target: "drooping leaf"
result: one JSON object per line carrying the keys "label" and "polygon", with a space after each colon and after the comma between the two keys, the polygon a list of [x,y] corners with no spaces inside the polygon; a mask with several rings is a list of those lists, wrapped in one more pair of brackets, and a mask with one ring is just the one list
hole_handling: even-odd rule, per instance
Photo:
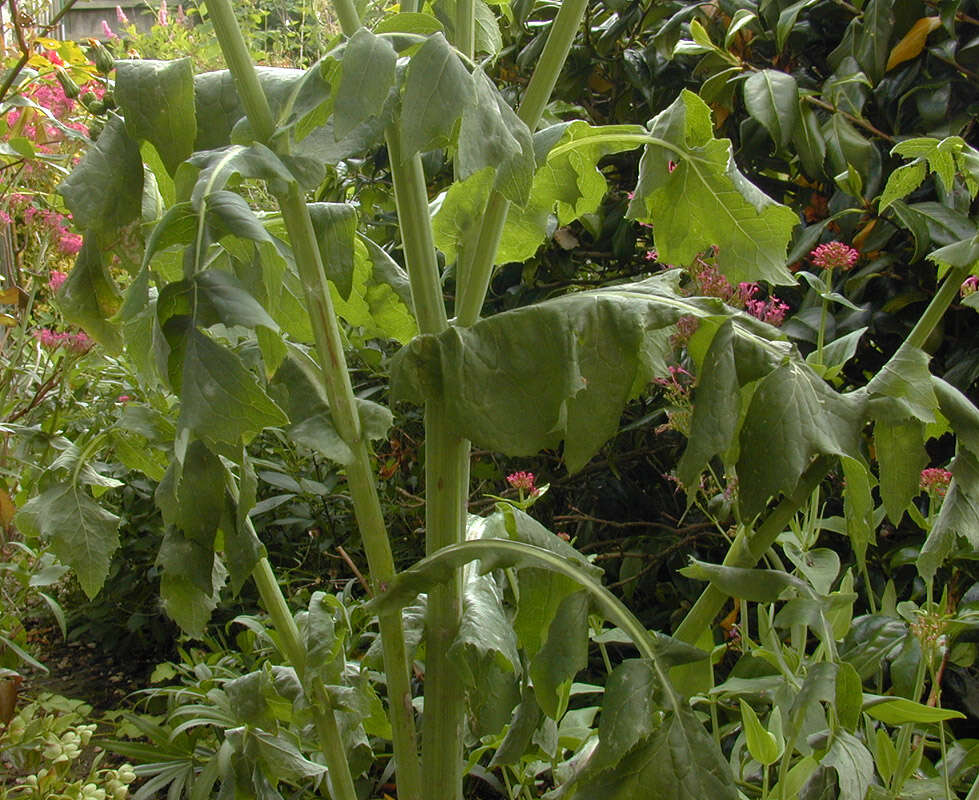
{"label": "drooping leaf", "polygon": [[843,493],[846,530],[859,566],[864,568],[867,548],[870,544],[874,543],[876,527],[874,517],[875,506],[872,491],[872,476],[867,465],[853,459],[844,457],[840,460],[843,467],[846,484]]}
{"label": "drooping leaf", "polygon": [[341,297],[345,300],[349,299],[352,289],[355,264],[355,246],[357,222],[357,214],[355,208],[349,204],[333,203],[309,203],[308,207],[325,271],[327,276],[335,285]]}
{"label": "drooping leaf", "polygon": [[220,559],[215,557],[212,579],[213,592],[205,592],[185,577],[169,575],[165,571],[161,577],[160,593],[164,610],[180,627],[183,632],[194,638],[201,638],[212,613],[217,606],[219,592],[226,579],[226,571]]}
{"label": "drooping leaf", "polygon": [[213,230],[216,239],[228,234],[256,241],[271,241],[271,236],[243,197],[234,192],[226,190],[217,190],[206,195],[202,199],[209,228]]}
{"label": "drooping leaf", "polygon": [[674,276],[667,275],[638,283],[569,295],[533,306],[494,315],[465,330],[453,327],[439,336],[420,336],[396,356],[393,372],[396,397],[442,402],[450,427],[481,445],[512,455],[530,455],[565,440],[565,460],[571,472],[578,470],[617,429],[622,407],[634,391],[665,367],[661,354],[670,337],[666,329],[682,315],[708,316],[724,309],[717,301],[682,297],[670,286]]}
{"label": "drooping leaf", "polygon": [[764,126],[769,133],[777,150],[786,147],[792,136],[795,127],[799,101],[797,81],[789,74],[775,70],[767,69],[752,73],[745,81],[743,90],[746,109],[750,115]]}
{"label": "drooping leaf", "polygon": [[876,421],[874,428],[874,441],[880,475],[880,488],[881,498],[888,517],[895,526],[899,524],[907,506],[919,492],[920,471],[927,465],[928,456],[924,447],[925,437],[924,423],[917,419],[911,418],[903,421]]}
{"label": "drooping leaf", "polygon": [[942,379],[936,376],[932,376],[932,383],[939,405],[941,413],[949,420],[956,435],[959,445],[964,447],[979,458],[979,409],[960,391]]}
{"label": "drooping leaf", "polygon": [[457,160],[459,177],[463,179],[487,166],[496,168],[494,188],[501,192],[507,199],[519,206],[525,205],[529,197],[535,169],[534,149],[530,131],[500,95],[494,84],[480,69],[474,75],[476,102],[466,107],[463,113],[459,137]]}
{"label": "drooping leaf", "polygon": [[214,539],[223,514],[225,490],[225,470],[220,460],[199,440],[195,440],[187,446],[182,464],[174,460],[155,491],[155,500],[162,513],[165,523],[177,528],[190,540],[209,550],[213,548]]}
{"label": "drooping leaf", "polygon": [[441,33],[432,34],[411,59],[406,76],[401,118],[403,157],[408,158],[419,152],[426,151],[449,144],[456,122],[468,106],[475,102],[475,85],[471,75]]}
{"label": "drooping leaf", "polygon": [[56,294],[59,307],[66,320],[81,327],[95,340],[111,352],[118,352],[123,344],[118,329],[109,321],[121,306],[121,296],[105,264],[95,236],[86,236],[74,267]]}
{"label": "drooping leaf", "polygon": [[616,765],[573,784],[568,796],[574,800],[631,800],[637,797],[648,796],[671,800],[689,800],[708,797],[720,800],[736,800],[738,792],[729,766],[700,721],[691,710],[683,709],[679,713],[669,712],[659,727],[643,738],[630,750],[624,753]]}
{"label": "drooping leaf", "polygon": [[929,367],[930,357],[923,351],[904,343],[878,373],[867,383],[866,390],[869,395],[887,397],[898,401],[902,409],[906,409],[908,417],[912,417],[926,423],[934,422],[938,403],[932,385]]}
{"label": "drooping leaf", "polygon": [[253,374],[246,369],[236,354],[218,344],[198,330],[191,329],[187,334],[182,370],[181,405],[178,427],[192,432],[205,440],[235,445],[248,440],[267,427],[288,424],[288,418],[257,383]]}
{"label": "drooping leaf", "polygon": [[80,486],[68,484],[55,486],[27,502],[16,514],[15,522],[24,531],[49,540],[57,557],[74,570],[82,588],[91,600],[97,595],[107,576],[111,557],[119,545],[118,528],[119,518],[98,504]]}
{"label": "drooping leaf", "polygon": [[192,65],[190,57],[172,61],[134,60],[123,59],[116,63],[115,98],[124,115],[128,134],[137,141],[147,140],[153,145],[170,175],[174,174],[178,165],[193,152],[197,126]]}
{"label": "drooping leaf", "polygon": [[723,591],[727,595],[755,602],[769,603],[776,601],[785,589],[793,589],[811,597],[812,591],[802,579],[783,571],[775,570],[751,569],[706,563],[692,558],[689,564],[680,571],[685,576],[692,579],[711,582]]}
{"label": "drooping leaf", "polygon": [[388,40],[375,35],[365,28],[361,28],[347,41],[343,56],[341,77],[334,102],[334,132],[337,140],[341,140],[367,119],[380,115],[389,93],[394,84],[397,55]]}
{"label": "drooping leaf", "polygon": [[923,17],[917,20],[911,28],[891,50],[886,65],[886,71],[890,71],[900,64],[917,57],[924,49],[928,36],[932,31],[941,26],[941,17],[936,15]]}
{"label": "drooping leaf", "polygon": [[81,161],[58,188],[72,214],[75,224],[84,232],[113,232],[137,219],[140,214],[143,183],[143,165],[138,145],[127,133],[121,117],[113,116],[109,120],[95,144],[87,150]]}
{"label": "drooping leaf", "polygon": [[265,145],[254,143],[246,147],[238,144],[207,151],[198,151],[188,159],[189,163],[199,168],[200,172],[191,194],[191,203],[195,209],[200,209],[206,197],[225,188],[230,181],[241,178],[257,178],[267,181],[274,192],[283,191],[293,178],[287,167],[279,157]]}
{"label": "drooping leaf", "polygon": [[924,179],[927,171],[926,165],[924,161],[916,159],[915,161],[897,168],[889,176],[878,206],[878,213],[881,213],[897,199],[905,197],[918,188]]}
{"label": "drooping leaf", "polygon": [[[860,434],[863,426],[866,398],[859,393],[839,394],[833,391],[807,367],[789,362],[761,380],[753,395],[740,433],[741,451],[738,467],[741,511],[749,517],[761,511],[770,497],[791,492],[814,456],[821,455],[848,456],[858,460],[862,459]],[[759,452],[757,442],[779,442],[778,446]]]}
{"label": "drooping leaf", "polygon": [[797,219],[793,211],[771,199],[749,182],[738,170],[733,160],[730,141],[714,139],[709,107],[692,92],[684,91],[679,99],[648,123],[649,134],[656,142],[647,144],[640,166],[639,182],[628,212],[628,217],[653,224],[655,245],[662,262],[687,265],[700,253],[713,246],[718,247],[717,266],[732,283],[759,280],[787,284],[796,280],[786,268],[786,249]]}
{"label": "drooping leaf", "polygon": [[171,526],[165,532],[155,563],[171,581],[178,579],[184,580],[205,594],[211,595],[214,589],[212,582],[213,578],[214,552],[210,546],[206,546],[188,537],[180,530]]}
{"label": "drooping leaf", "polygon": [[961,450],[951,465],[953,480],[944,499],[938,516],[921,550],[916,563],[919,574],[927,581],[931,580],[947,557],[953,553],[960,540],[964,540],[972,550],[979,549],[979,459],[971,451]]}
{"label": "drooping leaf", "polygon": [[368,337],[394,339],[402,344],[410,341],[417,332],[407,274],[385,251],[372,241],[359,236],[354,244],[354,267],[351,293],[345,301],[332,286],[331,293],[336,313],[351,325],[362,327]]}
{"label": "drooping leaf", "polygon": [[559,719],[567,709],[571,685],[576,675],[588,665],[588,618],[589,603],[587,593],[580,591],[574,591],[562,600],[548,629],[546,641],[533,657],[529,669],[538,702],[545,713],[553,719]]}

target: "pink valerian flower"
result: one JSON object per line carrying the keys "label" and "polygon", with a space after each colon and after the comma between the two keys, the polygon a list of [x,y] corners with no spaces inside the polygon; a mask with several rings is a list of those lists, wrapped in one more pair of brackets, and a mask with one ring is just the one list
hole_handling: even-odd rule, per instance
{"label": "pink valerian flower", "polygon": [[669,378],[657,378],[652,382],[663,388],[666,402],[671,406],[667,409],[667,422],[655,429],[656,434],[671,430],[675,430],[685,435],[689,435],[692,418],[692,392],[695,380],[693,375],[681,367],[673,365],[669,367]]}
{"label": "pink valerian flower", "polygon": [[130,21],[124,12],[120,5],[116,5],[116,15],[118,23],[123,26],[128,26],[130,23]]}
{"label": "pink valerian flower", "polygon": [[167,0],[161,0],[161,2],[157,17],[158,24],[165,27],[168,26],[169,22],[167,4]]}
{"label": "pink valerian flower", "polygon": [[748,313],[764,322],[777,327],[784,322],[789,306],[781,300],[771,296],[767,301],[757,300],[750,300],[745,303],[745,309]]}
{"label": "pink valerian flower", "polygon": [[511,487],[518,489],[522,492],[526,491],[532,495],[536,494],[537,490],[535,486],[535,477],[534,473],[525,471],[519,471],[510,474],[505,478]]}
{"label": "pink valerian flower", "polygon": [[92,339],[84,332],[72,333],[57,333],[46,328],[34,331],[34,336],[44,348],[51,350],[55,350],[62,347],[76,354],[82,354],[90,350],[94,343]]}
{"label": "pink valerian flower", "polygon": [[839,241],[833,241],[819,245],[811,252],[810,257],[814,265],[826,270],[840,269],[845,271],[851,269],[856,263],[859,257],[859,251]]}
{"label": "pink valerian flower", "polygon": [[944,497],[953,476],[949,470],[941,468],[929,468],[922,470],[920,477],[920,488],[934,494],[939,497]]}
{"label": "pink valerian flower", "polygon": [[111,27],[107,21],[108,20],[102,19],[101,24],[103,34],[107,39],[112,40],[121,38],[111,29]]}
{"label": "pink valerian flower", "polygon": [[81,250],[83,243],[83,237],[79,234],[68,231],[63,229],[63,231],[59,237],[58,242],[58,247],[61,252],[66,255],[76,255]]}
{"label": "pink valerian flower", "polygon": [[656,249],[650,249],[645,252],[644,256],[644,260],[654,262],[658,260],[658,253]]}
{"label": "pink valerian flower", "polygon": [[124,404],[129,402],[132,398],[131,396],[123,394],[123,395],[118,396],[116,402],[120,404]]}
{"label": "pink valerian flower", "polygon": [[969,275],[961,285],[960,290],[961,296],[964,298],[976,293],[979,289],[979,276],[975,275]]}
{"label": "pink valerian flower", "polygon": [[734,296],[735,291],[726,277],[713,265],[699,257],[695,261],[695,265],[691,272],[697,288],[697,293],[702,296],[715,297],[727,302]]}
{"label": "pink valerian flower", "polygon": [[746,306],[748,302],[752,301],[759,292],[761,287],[757,283],[751,282],[742,282],[738,284],[737,297],[741,305]]}
{"label": "pink valerian flower", "polygon": [[178,24],[184,26],[188,26],[188,19],[182,4],[178,4],[177,12],[175,20]]}
{"label": "pink valerian flower", "polygon": [[8,225],[12,224],[13,220],[12,218],[6,211],[0,210],[0,223]]}
{"label": "pink valerian flower", "polygon": [[49,275],[49,280],[48,285],[52,292],[57,292],[64,283],[68,276],[66,273],[56,270],[52,270]]}

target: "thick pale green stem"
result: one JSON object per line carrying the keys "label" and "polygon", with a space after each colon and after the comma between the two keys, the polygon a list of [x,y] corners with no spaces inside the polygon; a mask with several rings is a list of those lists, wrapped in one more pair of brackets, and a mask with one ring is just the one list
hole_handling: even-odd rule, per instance
{"label": "thick pale green stem", "polygon": [[456,39],[454,43],[457,49],[469,59],[473,60],[475,49],[475,0],[456,0]]}
{"label": "thick pale green stem", "polygon": [[960,289],[962,283],[969,275],[971,271],[970,266],[954,268],[948,272],[944,281],[910,333],[907,339],[907,344],[922,349],[948,308],[955,299]]}
{"label": "thick pale green stem", "polygon": [[[457,266],[457,288],[456,321],[460,326],[470,326],[478,320],[493,271],[496,254],[510,203],[498,192],[493,191],[489,199],[475,247],[465,248]],[[533,132],[537,126],[562,70],[587,6],[587,0],[567,0],[562,3],[553,23],[540,58],[517,113],[520,118]]]}
{"label": "thick pale green stem", "polygon": [[[336,429],[353,454],[353,460],[347,469],[350,491],[374,585],[381,587],[394,576],[393,558],[371,470],[367,445],[363,437],[355,398],[351,386],[337,320],[307,206],[296,183],[277,197],[295,254],[315,337],[324,383]],[[390,712],[400,797],[409,800],[421,800],[420,771],[411,702],[408,666],[400,614],[380,617],[384,666],[388,684]],[[208,0],[208,10],[252,127],[259,139],[267,143],[274,131],[274,121],[228,0]],[[351,3],[340,1],[337,5],[341,20],[346,25],[357,20]],[[325,756],[329,748],[343,747],[338,738],[335,742],[323,742]],[[337,723],[331,714],[323,730],[326,734]],[[330,767],[338,777],[333,778],[334,785],[342,785],[339,767]]]}
{"label": "thick pale green stem", "polygon": [[[832,465],[833,459],[827,456],[821,456],[814,461],[800,479],[796,490],[780,502],[760,527],[749,535],[744,528],[738,533],[723,562],[726,566],[753,567],[784,530],[797,511],[807,502],[812,491],[817,487]],[[684,642],[694,644],[705,630],[710,628],[729,596],[713,584],[709,583],[672,636]]]}
{"label": "thick pale green stem", "polygon": [[[262,600],[279,636],[280,647],[295,670],[301,684],[306,686],[306,650],[297,627],[268,560],[262,557],[256,565],[252,574]],[[327,769],[331,796],[336,800],[357,800],[357,794],[348,765],[340,731],[326,691],[321,684],[312,692],[318,702],[311,704],[314,721]]]}

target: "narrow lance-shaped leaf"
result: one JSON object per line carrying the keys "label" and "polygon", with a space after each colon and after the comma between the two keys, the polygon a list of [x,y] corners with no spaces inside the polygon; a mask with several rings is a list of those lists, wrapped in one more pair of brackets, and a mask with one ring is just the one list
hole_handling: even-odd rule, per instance
{"label": "narrow lance-shaped leaf", "polygon": [[713,246],[718,247],[717,266],[733,283],[759,280],[787,284],[796,282],[785,263],[786,250],[793,229],[798,221],[794,212],[771,199],[749,182],[738,170],[733,160],[730,141],[714,139],[709,107],[692,92],[684,91],[681,97],[648,124],[649,134],[653,141],[647,145],[640,165],[639,183],[629,209],[629,217],[653,224],[655,244],[662,262],[687,265],[700,253]]}

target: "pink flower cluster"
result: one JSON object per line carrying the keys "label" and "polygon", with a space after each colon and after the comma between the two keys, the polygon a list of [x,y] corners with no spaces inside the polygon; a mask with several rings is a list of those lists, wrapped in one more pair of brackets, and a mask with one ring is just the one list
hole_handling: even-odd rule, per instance
{"label": "pink flower cluster", "polygon": [[34,336],[44,348],[53,351],[62,347],[74,353],[81,354],[87,352],[94,344],[90,337],[83,332],[73,333],[57,333],[49,329],[45,328],[34,332]]}
{"label": "pink flower cluster", "polygon": [[72,232],[69,228],[70,215],[64,215],[54,211],[43,209],[33,205],[29,205],[23,211],[24,220],[29,224],[36,222],[47,229],[56,242],[59,249],[63,254],[71,256],[77,254],[82,247],[83,239],[80,234]]}
{"label": "pink flower cluster", "polygon": [[839,241],[833,241],[819,245],[811,252],[810,257],[814,265],[825,270],[849,270],[855,265],[859,257],[859,251]]}
{"label": "pink flower cluster", "polygon": [[775,297],[771,297],[766,300],[750,300],[745,303],[745,310],[750,314],[760,320],[778,328],[784,322],[786,315],[789,310],[789,306],[781,300]]}
{"label": "pink flower cluster", "polygon": [[[700,258],[695,261],[696,266],[692,274],[700,296],[716,297],[736,307],[743,308],[751,315],[767,323],[777,327],[783,323],[789,309],[786,303],[775,297],[770,297],[766,300],[756,298],[762,288],[755,282],[743,282],[735,289],[723,274],[719,272],[715,266]],[[690,335],[697,328],[694,323]],[[687,322],[685,326],[690,327],[691,323]],[[678,336],[680,332],[678,324]]]}
{"label": "pink flower cluster", "polygon": [[922,470],[920,477],[920,488],[927,491],[933,491],[938,497],[944,497],[953,476],[950,471],[942,468],[930,468]]}
{"label": "pink flower cluster", "polygon": [[535,486],[535,477],[534,473],[525,471],[519,471],[510,474],[505,478],[511,487],[527,492],[531,494],[535,494],[537,490]]}
{"label": "pink flower cluster", "polygon": [[52,270],[49,275],[49,287],[52,292],[57,292],[67,279],[67,274],[61,271],[56,270]]}
{"label": "pink flower cluster", "polygon": [[979,276],[975,275],[969,275],[961,285],[960,290],[961,295],[963,298],[976,293],[979,289]]}

